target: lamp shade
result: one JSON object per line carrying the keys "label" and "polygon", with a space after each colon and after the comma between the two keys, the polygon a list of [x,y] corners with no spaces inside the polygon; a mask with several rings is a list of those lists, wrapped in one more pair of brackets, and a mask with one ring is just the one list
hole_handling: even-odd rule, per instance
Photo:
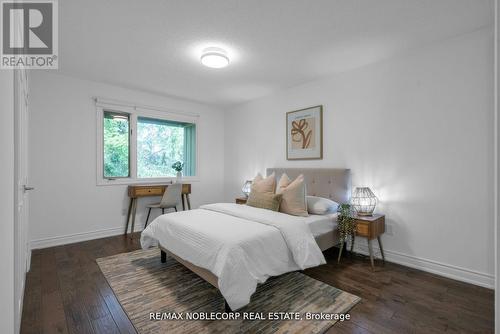
{"label": "lamp shade", "polygon": [[242,191],[245,196],[248,197],[251,191],[252,180],[247,180],[244,184],[242,188]]}
{"label": "lamp shade", "polygon": [[374,210],[377,203],[377,197],[373,193],[369,187],[357,187],[355,190],[353,195],[351,199],[351,203],[354,209],[358,215],[365,216],[371,216]]}

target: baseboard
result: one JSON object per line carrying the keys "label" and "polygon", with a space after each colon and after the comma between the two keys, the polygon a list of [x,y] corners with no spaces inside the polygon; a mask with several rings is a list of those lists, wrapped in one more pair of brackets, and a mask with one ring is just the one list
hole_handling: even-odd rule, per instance
{"label": "baseboard", "polygon": [[[460,281],[484,287],[493,289],[495,280],[493,275],[479,272],[455,266],[413,256],[389,250],[384,250],[386,261],[393,262],[405,266],[435,274]],[[31,249],[38,249],[68,244],[123,234],[123,227],[112,228],[74,234],[34,240],[30,242]],[[367,246],[358,244],[355,248],[356,252],[366,255],[369,255]],[[374,253],[379,256],[380,252],[378,247],[374,247]],[[134,230],[139,233],[143,228],[139,226]]]}
{"label": "baseboard", "polygon": [[[39,249],[69,244],[79,242],[102,238],[107,237],[119,235],[124,233],[124,228],[122,225],[121,227],[111,228],[94,231],[85,232],[72,234],[68,235],[58,236],[34,240],[30,241],[30,249]],[[143,231],[141,226],[136,226],[135,232]]]}
{"label": "baseboard", "polygon": [[31,242],[26,246],[30,249],[27,250],[26,263],[26,272],[29,272],[31,267],[31,259],[32,251]]}
{"label": "baseboard", "polygon": [[21,285],[21,294],[16,306],[18,308],[17,311],[17,316],[15,320],[15,333],[20,333],[22,317],[23,310],[24,296],[25,289],[26,285],[26,273],[25,273],[22,280]]}
{"label": "baseboard", "polygon": [[26,261],[24,264],[24,272],[22,276],[21,281],[20,296],[16,306],[17,308],[17,314],[15,318],[15,333],[20,333],[22,317],[23,311],[24,299],[26,284],[26,276],[29,271],[31,263],[31,251],[30,249],[26,249],[26,256],[25,254]]}
{"label": "baseboard", "polygon": [[[493,289],[495,280],[494,275],[492,275],[452,265],[446,264],[431,260],[421,258],[410,255],[384,249],[385,258],[387,261],[442,276],[456,280],[484,287]],[[369,254],[367,245],[355,245],[354,251],[365,255]],[[380,258],[380,249],[377,247],[373,247],[373,251],[377,258]]]}

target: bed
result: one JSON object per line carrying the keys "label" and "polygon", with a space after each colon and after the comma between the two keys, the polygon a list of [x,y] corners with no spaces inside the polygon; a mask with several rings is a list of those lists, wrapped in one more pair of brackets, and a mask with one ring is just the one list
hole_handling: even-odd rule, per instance
{"label": "bed", "polygon": [[[154,220],[141,234],[141,244],[143,248],[158,246],[161,250],[161,261],[165,263],[167,256],[170,256],[220,290],[225,300],[226,310],[236,310],[248,304],[257,284],[265,282],[269,277],[324,264],[325,260],[321,252],[338,244],[338,235],[336,231],[336,213],[299,217],[232,203],[219,203],[202,206],[198,209],[163,215]],[[292,179],[300,174],[304,174],[308,195],[328,198],[340,203],[348,202],[350,193],[350,169],[310,169],[268,168],[267,174],[275,173],[278,179],[284,172]]]}

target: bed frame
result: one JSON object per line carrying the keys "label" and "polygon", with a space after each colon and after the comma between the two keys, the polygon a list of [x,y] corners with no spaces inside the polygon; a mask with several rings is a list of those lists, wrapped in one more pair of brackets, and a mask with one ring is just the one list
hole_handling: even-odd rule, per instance
{"label": "bed frame", "polygon": [[[307,192],[308,195],[328,198],[339,203],[347,203],[350,197],[351,178],[349,169],[323,168],[310,168],[306,169],[292,168],[268,168],[266,171],[267,175],[275,173],[278,180],[284,172],[292,179],[296,178],[298,175],[303,174],[305,179]],[[195,265],[179,257],[160,245],[161,253],[161,262],[165,263],[168,255],[176,260],[218,289],[218,278],[208,270]],[[329,232],[315,237],[317,243],[321,250],[324,251],[338,244],[338,235],[335,230],[334,233]],[[225,301],[225,309],[228,313],[232,311]]]}

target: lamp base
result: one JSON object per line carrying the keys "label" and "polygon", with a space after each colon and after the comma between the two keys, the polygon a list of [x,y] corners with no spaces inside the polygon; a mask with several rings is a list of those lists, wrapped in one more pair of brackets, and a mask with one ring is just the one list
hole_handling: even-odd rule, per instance
{"label": "lamp base", "polygon": [[357,215],[360,216],[373,216],[373,213],[358,212],[357,211]]}

